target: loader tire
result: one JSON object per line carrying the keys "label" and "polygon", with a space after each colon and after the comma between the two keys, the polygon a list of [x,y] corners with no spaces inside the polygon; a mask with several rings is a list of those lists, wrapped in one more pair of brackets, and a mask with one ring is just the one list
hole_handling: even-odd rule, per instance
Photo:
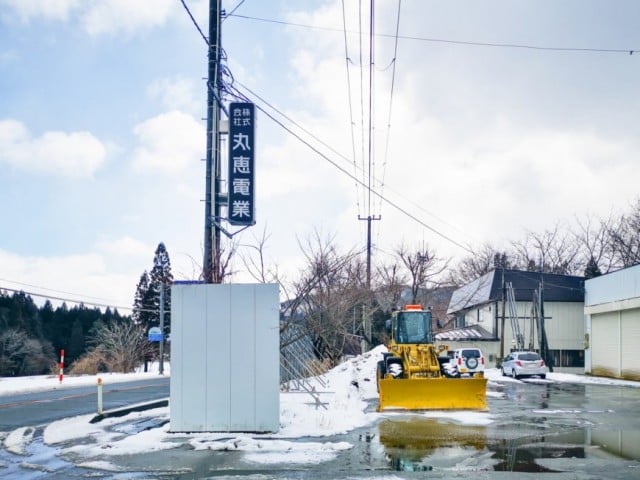
{"label": "loader tire", "polygon": [[384,378],[384,377],[386,373],[386,369],[384,360],[377,362],[376,384],[378,393],[380,391],[379,384],[380,379]]}
{"label": "loader tire", "polygon": [[[399,379],[404,377],[404,368],[402,360],[400,357],[394,357],[390,356],[385,359],[385,375],[388,371],[395,379]],[[395,364],[398,368],[392,368]]]}

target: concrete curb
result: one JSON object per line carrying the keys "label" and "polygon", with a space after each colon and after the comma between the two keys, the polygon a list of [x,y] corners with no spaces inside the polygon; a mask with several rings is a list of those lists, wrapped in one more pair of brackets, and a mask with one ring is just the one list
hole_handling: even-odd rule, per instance
{"label": "concrete curb", "polygon": [[99,422],[105,418],[114,417],[120,417],[133,412],[143,411],[168,406],[169,402],[169,399],[163,399],[150,402],[137,404],[112,410],[106,411],[93,417],[90,421],[91,424]]}

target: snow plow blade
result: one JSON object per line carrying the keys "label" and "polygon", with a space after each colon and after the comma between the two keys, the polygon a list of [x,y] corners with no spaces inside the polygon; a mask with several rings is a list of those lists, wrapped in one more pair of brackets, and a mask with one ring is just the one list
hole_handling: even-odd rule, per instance
{"label": "snow plow blade", "polygon": [[398,379],[390,378],[383,378],[379,380],[379,400],[378,411],[399,409],[400,410],[487,410],[486,393],[487,378],[479,377],[456,379],[441,377],[439,378]]}

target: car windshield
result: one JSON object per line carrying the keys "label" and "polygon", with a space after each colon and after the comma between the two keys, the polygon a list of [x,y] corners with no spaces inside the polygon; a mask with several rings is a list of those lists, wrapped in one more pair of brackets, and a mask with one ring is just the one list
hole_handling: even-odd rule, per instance
{"label": "car windshield", "polygon": [[413,344],[432,343],[431,333],[431,313],[423,311],[407,311],[398,313],[395,336],[396,343]]}
{"label": "car windshield", "polygon": [[537,361],[541,360],[541,357],[536,353],[526,353],[518,355],[518,359],[526,361]]}

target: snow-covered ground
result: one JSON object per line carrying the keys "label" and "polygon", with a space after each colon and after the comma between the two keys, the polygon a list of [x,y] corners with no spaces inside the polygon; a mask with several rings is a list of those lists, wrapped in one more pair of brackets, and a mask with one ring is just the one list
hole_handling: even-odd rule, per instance
{"label": "snow-covered ground", "polygon": [[[97,424],[88,423],[94,415],[85,415],[53,422],[45,427],[43,436],[45,444],[61,448],[62,452],[80,460],[79,465],[102,470],[119,470],[118,465],[109,461],[109,457],[175,448],[187,444],[197,450],[230,450],[244,452],[247,461],[266,464],[282,462],[312,464],[332,459],[342,450],[351,448],[350,443],[330,441],[322,439],[374,423],[382,415],[394,416],[398,413],[376,413],[371,407],[371,400],[376,398],[375,369],[384,347],[380,346],[371,351],[341,364],[324,375],[324,387],[316,382],[316,387],[326,404],[326,408],[316,406],[309,395],[298,392],[280,392],[280,432],[270,435],[215,433],[176,434],[169,432],[169,407],[134,413],[118,418],[107,418]],[[65,377],[61,385],[56,375],[24,378],[0,378],[0,395],[97,384],[97,376]],[[426,417],[444,418],[459,424],[483,426],[495,421],[490,412],[435,411],[418,413]],[[640,388],[640,383],[560,373],[550,373],[544,381],[620,385]],[[30,426],[0,434],[6,450],[20,454],[31,441],[34,431]],[[157,364],[146,373],[99,375],[104,383],[149,378],[158,375]],[[489,381],[488,396],[500,396],[499,389],[491,388],[492,384],[518,381],[501,375],[499,369],[488,369],[485,374]],[[146,430],[132,429],[131,425],[151,418],[157,427]],[[169,375],[170,369],[166,364],[164,373]],[[315,436],[315,441],[300,440]]]}

